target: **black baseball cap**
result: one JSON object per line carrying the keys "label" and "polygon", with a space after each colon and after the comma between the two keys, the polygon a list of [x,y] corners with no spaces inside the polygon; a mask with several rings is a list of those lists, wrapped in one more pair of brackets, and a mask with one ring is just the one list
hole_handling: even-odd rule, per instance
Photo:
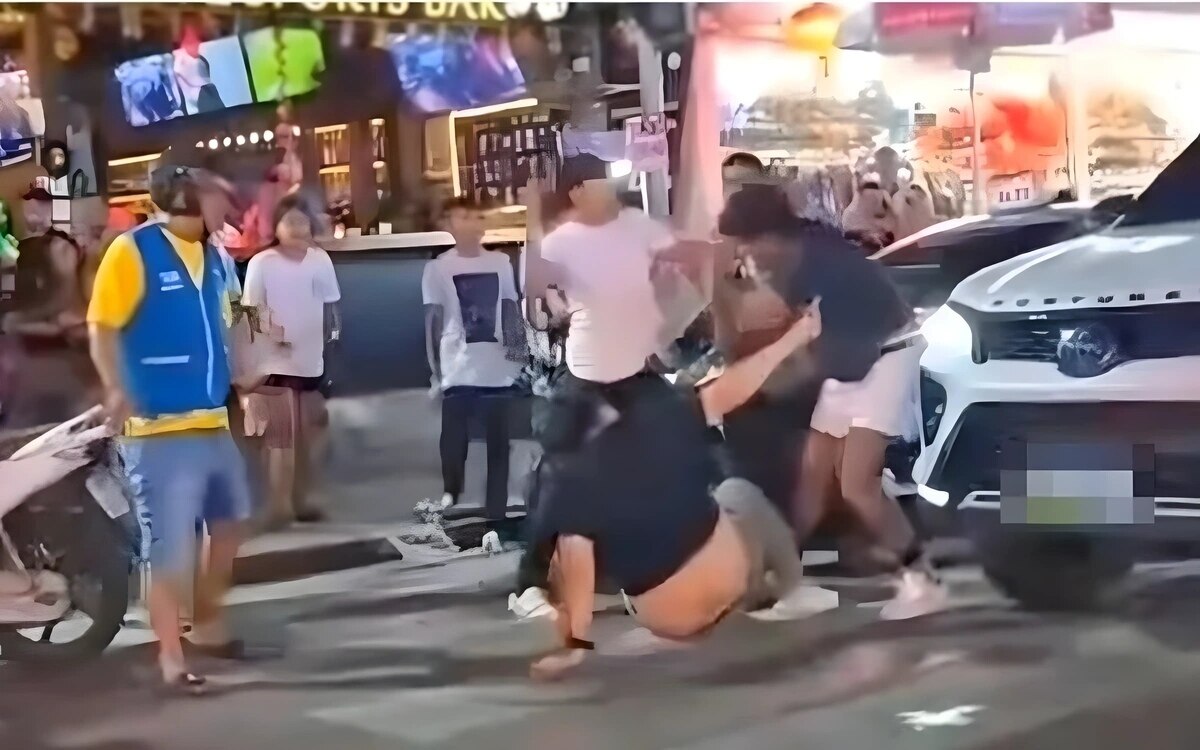
{"label": "black baseball cap", "polygon": [[179,165],[165,165],[157,168],[151,173],[149,189],[151,200],[160,210],[171,214],[200,216],[198,171],[190,167]]}
{"label": "black baseball cap", "polygon": [[49,202],[53,200],[53,196],[44,187],[34,182],[22,197],[22,200],[31,201],[44,201]]}
{"label": "black baseball cap", "polygon": [[604,180],[608,178],[608,163],[589,153],[582,153],[564,159],[557,183],[557,191],[561,196],[566,197],[572,189],[587,181],[594,180]]}

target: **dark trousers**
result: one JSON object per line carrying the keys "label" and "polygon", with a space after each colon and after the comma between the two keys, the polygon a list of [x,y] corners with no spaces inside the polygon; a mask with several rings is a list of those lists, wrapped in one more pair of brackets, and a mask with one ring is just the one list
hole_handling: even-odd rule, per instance
{"label": "dark trousers", "polygon": [[510,445],[509,406],[513,393],[511,389],[468,386],[449,387],[443,394],[440,451],[444,490],[457,500],[464,490],[465,469],[472,419],[481,419],[484,424],[487,450],[486,511],[489,520],[502,520],[507,516]]}

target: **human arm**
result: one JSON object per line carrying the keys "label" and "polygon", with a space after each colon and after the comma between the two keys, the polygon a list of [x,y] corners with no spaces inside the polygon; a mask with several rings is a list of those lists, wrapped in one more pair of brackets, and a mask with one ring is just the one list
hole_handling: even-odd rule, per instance
{"label": "human arm", "polygon": [[268,251],[264,251],[253,256],[248,263],[239,303],[242,307],[256,309],[260,327],[257,332],[265,334],[276,345],[286,347],[290,345],[287,339],[287,331],[272,320],[266,280],[269,260]]}
{"label": "human arm", "polygon": [[727,367],[721,375],[699,387],[699,396],[707,421],[711,424],[719,424],[727,414],[742,405],[761,389],[769,376],[793,353],[806,346],[818,337],[821,331],[821,322],[818,299],[813,302],[799,319],[789,327],[779,339],[749,356],[742,359]]}
{"label": "human arm", "polygon": [[120,362],[120,332],[131,320],[144,294],[144,281],[141,257],[131,239],[125,234],[114,240],[102,259],[97,271],[87,315],[90,354],[105,391],[105,406],[110,425],[119,426],[130,416],[131,410],[129,398],[121,375]]}
{"label": "human arm", "polygon": [[326,342],[339,341],[341,337],[342,327],[342,318],[340,306],[341,292],[332,261],[324,250],[318,250],[322,259],[323,271],[321,279],[321,298],[324,304],[325,338]]}
{"label": "human arm", "polygon": [[325,319],[326,333],[325,337],[327,342],[340,341],[342,332],[342,315],[340,305],[338,302],[325,303]]}
{"label": "human arm", "polygon": [[551,565],[551,599],[557,611],[556,623],[561,641],[559,649],[535,661],[531,668],[531,674],[535,679],[552,680],[563,676],[567,671],[581,663],[586,653],[594,647],[588,639],[592,622],[595,593],[595,558],[594,543],[588,538],[574,534],[566,534],[558,537]]}
{"label": "human arm", "polygon": [[525,314],[531,322],[537,319],[537,301],[547,299],[547,289],[552,286],[562,286],[565,282],[565,271],[555,260],[558,243],[557,239],[551,239],[548,253],[544,222],[546,217],[543,208],[543,195],[545,186],[536,177],[532,177],[520,193],[519,197],[526,207],[526,240],[524,252],[525,277],[524,281],[525,299]]}
{"label": "human arm", "polygon": [[441,381],[440,344],[444,329],[444,306],[437,273],[436,260],[426,264],[422,279],[422,296],[424,308],[424,326],[427,361],[431,372],[431,383],[436,387]]}
{"label": "human arm", "polygon": [[119,429],[132,414],[130,401],[120,375],[119,361],[120,353],[120,330],[98,323],[90,323],[89,328],[89,345],[91,358],[102,384],[104,391],[104,406],[108,423],[115,429]]}
{"label": "human arm", "polygon": [[498,259],[501,265],[499,271],[501,330],[506,359],[516,363],[524,363],[530,358],[523,319],[511,264],[507,256],[501,255]]}

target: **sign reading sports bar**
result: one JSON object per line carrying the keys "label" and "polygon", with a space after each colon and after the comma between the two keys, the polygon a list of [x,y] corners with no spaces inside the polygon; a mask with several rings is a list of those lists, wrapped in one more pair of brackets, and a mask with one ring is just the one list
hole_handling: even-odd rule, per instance
{"label": "sign reading sports bar", "polygon": [[532,14],[547,22],[560,20],[565,16],[569,6],[567,2],[333,2],[317,0],[294,2],[252,0],[239,2],[232,0],[210,0],[206,5],[213,6],[235,7],[251,10],[268,10],[280,13],[304,13],[340,16],[359,16],[369,18],[390,18],[414,21],[451,21],[500,23]]}

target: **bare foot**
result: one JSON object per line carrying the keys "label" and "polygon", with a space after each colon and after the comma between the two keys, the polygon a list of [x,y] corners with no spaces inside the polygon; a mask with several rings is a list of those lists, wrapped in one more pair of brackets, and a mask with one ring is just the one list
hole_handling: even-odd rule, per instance
{"label": "bare foot", "polygon": [[547,655],[534,662],[531,666],[530,674],[532,679],[543,682],[557,681],[565,677],[567,673],[581,664],[586,656],[586,651],[579,649],[563,649]]}

